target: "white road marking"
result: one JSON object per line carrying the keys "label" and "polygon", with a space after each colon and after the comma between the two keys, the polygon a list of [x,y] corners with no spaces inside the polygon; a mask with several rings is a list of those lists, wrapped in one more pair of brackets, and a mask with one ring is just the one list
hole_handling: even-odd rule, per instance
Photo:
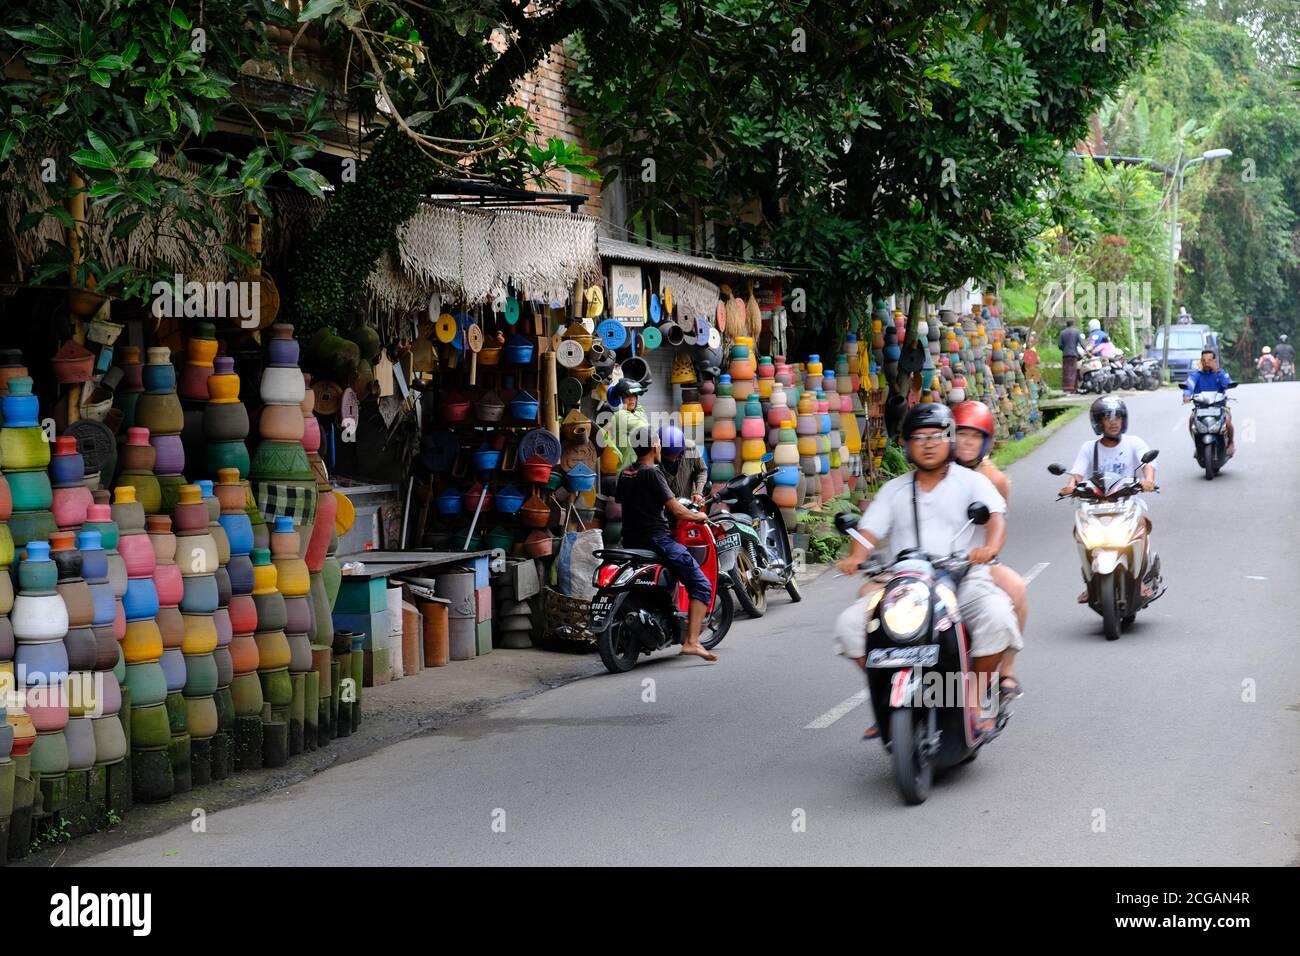
{"label": "white road marking", "polygon": [[1044,570],[1050,565],[1050,562],[1043,562],[1035,565],[1025,574],[1024,581],[1027,586]]}
{"label": "white road marking", "polygon": [[1263,576],[1253,575],[1246,575],[1247,579],[1251,580],[1264,581],[1268,580],[1268,578]]}
{"label": "white road marking", "polygon": [[867,699],[867,690],[863,689],[836,706],[805,726],[804,729],[825,729],[864,703]]}

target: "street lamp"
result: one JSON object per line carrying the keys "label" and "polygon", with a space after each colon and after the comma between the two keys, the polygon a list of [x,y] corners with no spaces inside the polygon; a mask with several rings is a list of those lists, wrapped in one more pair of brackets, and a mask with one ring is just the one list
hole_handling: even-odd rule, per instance
{"label": "street lamp", "polygon": [[1168,355],[1171,335],[1173,296],[1176,267],[1177,245],[1177,221],[1178,201],[1186,170],[1197,163],[1230,157],[1233,153],[1229,148],[1208,149],[1200,155],[1184,163],[1181,149],[1173,171],[1174,180],[1172,188],[1168,279],[1165,302],[1165,316],[1161,366],[1161,379],[1167,382],[1169,378],[1168,367]]}

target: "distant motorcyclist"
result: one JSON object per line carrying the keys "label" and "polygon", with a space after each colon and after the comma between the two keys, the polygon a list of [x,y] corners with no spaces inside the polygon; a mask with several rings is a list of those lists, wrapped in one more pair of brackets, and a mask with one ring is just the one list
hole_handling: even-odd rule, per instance
{"label": "distant motorcyclist", "polygon": [[1277,374],[1279,366],[1279,360],[1271,354],[1272,350],[1269,346],[1264,346],[1260,356],[1256,363],[1256,369],[1262,379],[1269,380]]}
{"label": "distant motorcyclist", "polygon": [[1110,340],[1108,333],[1102,328],[1099,319],[1091,319],[1089,322],[1089,331],[1086,341],[1086,348],[1092,353],[1099,344]]}
{"label": "distant motorcyclist", "polygon": [[[1217,368],[1217,358],[1213,350],[1207,349],[1201,353],[1201,369],[1191,371],[1184,385],[1183,404],[1190,402],[1195,394],[1206,392],[1223,392],[1232,381],[1227,372]],[[1235,454],[1235,434],[1230,412],[1225,407],[1224,411],[1227,429],[1227,442],[1226,453],[1229,459]],[[1189,434],[1193,434],[1195,414],[1193,413],[1188,422]]]}
{"label": "distant motorcyclist", "polygon": [[[1063,496],[1072,494],[1079,483],[1097,473],[1108,479],[1119,478],[1126,481],[1141,472],[1141,487],[1145,492],[1155,489],[1155,468],[1153,464],[1143,464],[1141,458],[1149,449],[1146,441],[1134,435],[1128,435],[1128,414],[1126,405],[1119,397],[1105,396],[1093,402],[1090,411],[1091,424],[1098,439],[1083,442],[1072,467],[1068,482],[1059,492]],[[1150,597],[1155,593],[1148,581],[1158,575],[1159,563],[1150,542],[1151,523],[1145,501],[1138,496],[1137,505],[1142,515],[1148,540],[1148,574],[1142,585],[1143,597]],[[1089,601],[1086,587],[1077,602],[1083,604]]]}
{"label": "distant motorcyclist", "polygon": [[1280,363],[1285,363],[1289,362],[1294,364],[1296,355],[1294,347],[1288,342],[1288,338],[1286,334],[1279,335],[1279,345],[1273,350],[1274,354]]}

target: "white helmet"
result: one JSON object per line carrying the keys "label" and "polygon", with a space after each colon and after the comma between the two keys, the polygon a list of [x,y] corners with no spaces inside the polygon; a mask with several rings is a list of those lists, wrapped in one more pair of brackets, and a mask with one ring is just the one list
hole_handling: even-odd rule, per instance
{"label": "white helmet", "polygon": [[1095,331],[1101,329],[1101,324],[1099,320],[1094,318],[1089,321],[1089,331]]}
{"label": "white helmet", "polygon": [[1265,355],[1271,354],[1271,348],[1268,346],[1264,346],[1261,352]]}
{"label": "white helmet", "polygon": [[1287,335],[1285,334],[1280,334],[1279,338],[1281,342],[1286,342],[1287,340]]}

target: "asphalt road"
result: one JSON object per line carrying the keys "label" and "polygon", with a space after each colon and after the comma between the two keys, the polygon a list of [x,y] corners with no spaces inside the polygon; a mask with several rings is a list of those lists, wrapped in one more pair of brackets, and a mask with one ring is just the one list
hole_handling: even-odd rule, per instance
{"label": "asphalt road", "polygon": [[856,585],[827,575],[808,588],[800,605],[775,597],[764,620],[737,622],[712,666],[663,654],[624,675],[586,679],[399,744],[247,805],[211,815],[203,834],[186,827],[90,859],[99,865],[736,864],[1296,864],[1300,859],[1300,665],[1295,623],[1300,614],[1300,476],[1300,389],[1300,383],[1242,387],[1235,392],[1239,453],[1216,481],[1206,482],[1193,460],[1177,392],[1129,396],[1132,430],[1162,451],[1151,509],[1168,590],[1117,643],[1103,640],[1098,616],[1074,602],[1081,580],[1070,532],[1070,504],[1053,501],[1060,481],[1044,471],[1052,460],[1067,464],[1091,430],[1084,416],[1009,470],[1013,481],[1008,562],[1032,578],[1030,627],[1019,670],[1027,692],[1006,732],[973,763],[937,783],[927,804],[906,808],[897,796],[883,748],[858,740],[869,712],[849,699],[863,686],[857,668],[831,653],[829,627]]}

